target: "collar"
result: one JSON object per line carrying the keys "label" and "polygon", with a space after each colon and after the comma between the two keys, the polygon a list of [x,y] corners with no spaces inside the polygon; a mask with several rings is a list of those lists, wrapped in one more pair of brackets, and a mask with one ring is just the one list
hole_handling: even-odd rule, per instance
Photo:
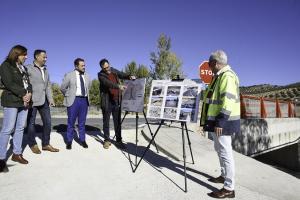
{"label": "collar", "polygon": [[[108,77],[110,74],[116,75],[116,73],[113,70],[111,70],[110,74],[107,73],[106,71],[103,70],[100,71],[100,73]],[[111,68],[111,69],[113,69]]]}
{"label": "collar", "polygon": [[23,69],[23,65],[18,63],[16,63],[16,66],[19,68]]}
{"label": "collar", "polygon": [[232,68],[228,65],[227,65],[224,67],[216,73],[216,75],[220,75],[222,73],[231,69]]}
{"label": "collar", "polygon": [[79,72],[79,71],[75,69],[75,73],[78,75],[84,75],[86,73],[82,72]]}
{"label": "collar", "polygon": [[38,68],[39,69],[46,69],[46,65],[40,66],[38,65],[34,62],[33,61],[34,66]]}

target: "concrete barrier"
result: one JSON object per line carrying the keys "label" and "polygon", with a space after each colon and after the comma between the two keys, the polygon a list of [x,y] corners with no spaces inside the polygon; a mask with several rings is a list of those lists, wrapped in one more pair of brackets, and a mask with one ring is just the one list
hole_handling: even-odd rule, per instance
{"label": "concrete barrier", "polygon": [[300,136],[300,118],[268,118],[260,119],[241,119],[241,134],[233,136],[233,148],[237,151],[245,155],[249,156],[266,152],[286,146],[297,142],[297,141]]}

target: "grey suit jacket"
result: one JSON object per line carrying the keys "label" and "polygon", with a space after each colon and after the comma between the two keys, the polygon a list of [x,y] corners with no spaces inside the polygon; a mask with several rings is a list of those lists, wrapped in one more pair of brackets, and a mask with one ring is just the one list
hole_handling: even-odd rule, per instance
{"label": "grey suit jacket", "polygon": [[[76,74],[75,70],[66,74],[65,75],[60,89],[64,96],[64,104],[66,107],[70,107],[73,103],[75,99],[76,95],[76,83],[77,81]],[[85,86],[87,93],[88,99],[89,101],[89,89],[91,85],[91,82],[89,78],[89,76],[85,71],[84,76],[85,82]]]}
{"label": "grey suit jacket", "polygon": [[39,106],[44,104],[46,99],[47,99],[49,103],[54,103],[53,97],[50,80],[49,74],[47,69],[44,70],[45,81],[43,80],[41,71],[40,70],[40,69],[35,66],[33,65],[35,64],[30,64],[28,65],[27,65],[30,82],[32,85],[32,98],[33,106]]}

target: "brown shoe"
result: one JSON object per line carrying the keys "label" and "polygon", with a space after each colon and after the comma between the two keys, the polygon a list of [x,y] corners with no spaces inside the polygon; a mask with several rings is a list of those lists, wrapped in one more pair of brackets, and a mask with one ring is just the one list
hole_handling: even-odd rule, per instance
{"label": "brown shoe", "polygon": [[220,176],[216,178],[209,178],[208,181],[215,183],[224,183],[225,182],[225,178],[221,176]]}
{"label": "brown shoe", "polygon": [[35,146],[31,146],[30,148],[33,153],[37,154],[41,154],[41,152],[38,146],[39,145],[33,145]]}
{"label": "brown shoe", "polygon": [[55,152],[59,152],[59,149],[55,148],[49,144],[49,145],[44,146],[43,145],[42,150],[46,151]]}
{"label": "brown shoe", "polygon": [[13,154],[11,160],[17,162],[21,163],[22,164],[28,164],[28,161],[27,160],[23,158],[22,154],[17,155],[19,154]]}
{"label": "brown shoe", "polygon": [[110,147],[111,143],[111,142],[107,140],[105,141],[104,142],[103,147],[104,149],[108,149]]}
{"label": "brown shoe", "polygon": [[220,199],[225,198],[234,198],[235,196],[235,191],[233,190],[234,191],[227,190],[224,188],[221,189],[221,190],[214,192],[209,193],[207,194],[211,197]]}

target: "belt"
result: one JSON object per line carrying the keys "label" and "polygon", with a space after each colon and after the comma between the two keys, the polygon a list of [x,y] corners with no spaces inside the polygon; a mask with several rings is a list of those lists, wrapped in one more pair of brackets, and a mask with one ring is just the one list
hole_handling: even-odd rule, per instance
{"label": "belt", "polygon": [[76,96],[76,98],[87,98],[87,96]]}

